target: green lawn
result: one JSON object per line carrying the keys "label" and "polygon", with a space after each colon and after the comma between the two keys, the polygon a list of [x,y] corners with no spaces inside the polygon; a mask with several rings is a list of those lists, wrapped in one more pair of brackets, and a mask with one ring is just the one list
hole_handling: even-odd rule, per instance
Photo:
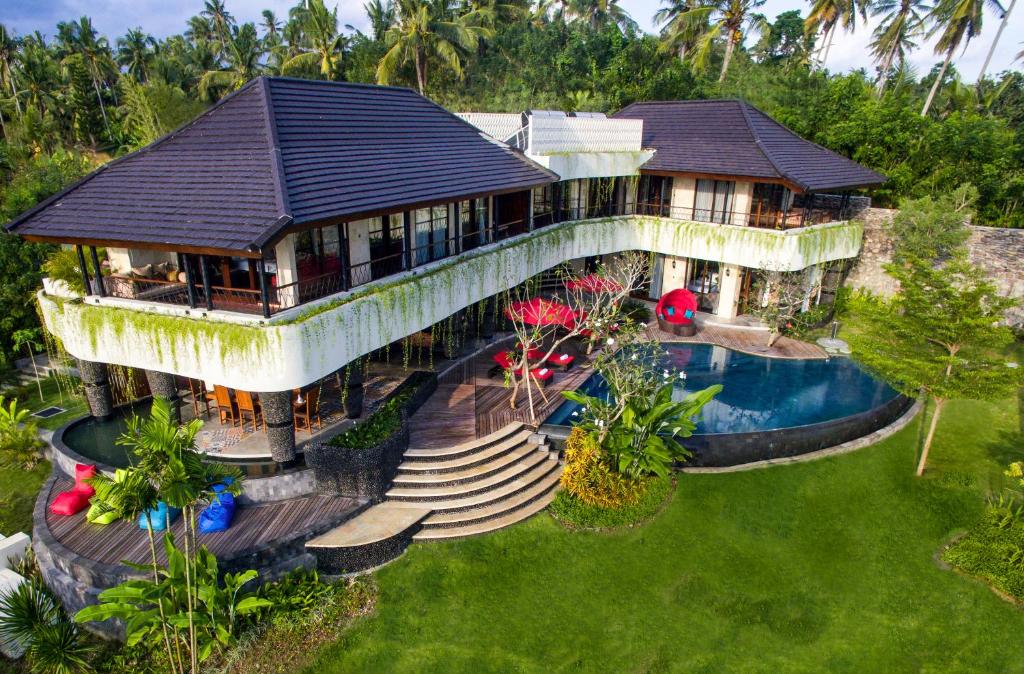
{"label": "green lawn", "polygon": [[1001,472],[1006,461],[1024,456],[1017,401],[1002,403],[955,402],[947,410],[935,445],[931,469],[923,480],[913,478],[917,422],[884,443],[852,454],[811,463],[722,475],[681,475],[673,503],[645,528],[610,534],[568,532],[546,514],[496,534],[448,544],[415,544],[403,558],[377,573],[381,593],[376,610],[321,653],[309,672],[394,671],[766,671],[1024,671],[1024,615],[977,581],[940,568],[933,559],[943,542],[981,517],[986,493],[1005,484]]}
{"label": "green lawn", "polygon": [[49,377],[42,380],[41,385],[44,399],[40,400],[37,387],[34,383],[21,387],[19,391],[20,406],[35,412],[51,406],[57,406],[63,408],[65,412],[46,419],[35,419],[40,428],[54,430],[74,419],[88,413],[88,408],[83,396],[72,396],[66,391],[60,391],[56,379]]}
{"label": "green lawn", "polygon": [[5,536],[21,531],[31,534],[31,516],[37,494],[50,472],[50,462],[43,461],[32,470],[27,471],[20,468],[0,467],[0,534]]}

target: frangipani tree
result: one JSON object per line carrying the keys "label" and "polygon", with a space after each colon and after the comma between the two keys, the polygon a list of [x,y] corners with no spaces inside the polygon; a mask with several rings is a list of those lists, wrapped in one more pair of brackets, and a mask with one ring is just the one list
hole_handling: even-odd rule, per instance
{"label": "frangipani tree", "polygon": [[[614,259],[610,264],[600,266],[594,275],[603,281],[595,284],[580,283],[582,276],[562,270],[559,274],[564,290],[550,297],[551,302],[567,306],[576,315],[576,320],[569,323],[536,324],[521,312],[509,309],[506,313],[518,343],[523,347],[509,352],[510,369],[505,373],[511,388],[510,407],[516,408],[521,384],[525,383],[531,420],[535,419],[534,388],[546,404],[547,398],[540,385],[530,373],[532,368],[546,362],[548,358],[557,353],[570,341],[585,339],[588,344],[588,352],[603,339],[607,346],[614,347],[618,339],[643,327],[635,325],[621,314],[621,306],[634,290],[640,287],[649,274],[651,256],[638,252],[627,252]],[[534,298],[537,289],[534,283],[528,282],[505,292],[505,305],[510,308],[525,303]],[[533,348],[540,352],[531,358]]]}
{"label": "frangipani tree", "polygon": [[900,283],[900,289],[890,303],[867,304],[866,315],[868,331],[850,337],[856,357],[906,396],[921,393],[933,400],[934,407],[916,471],[917,476],[923,475],[942,412],[949,400],[956,398],[991,400],[1009,396],[1024,383],[1024,371],[1006,360],[1003,351],[1013,340],[1013,333],[1002,324],[1007,310],[1015,304],[1014,300],[1001,296],[979,268],[969,264],[965,250],[961,249],[943,266],[918,258],[904,258],[900,263],[888,265],[885,270]]}

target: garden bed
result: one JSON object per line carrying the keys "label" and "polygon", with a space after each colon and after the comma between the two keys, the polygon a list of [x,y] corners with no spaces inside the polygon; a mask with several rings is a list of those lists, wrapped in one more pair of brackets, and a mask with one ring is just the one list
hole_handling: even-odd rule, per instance
{"label": "garden bed", "polygon": [[559,492],[548,508],[555,519],[570,530],[603,531],[611,531],[642,526],[653,519],[669,505],[675,492],[676,483],[674,479],[655,479],[650,480],[644,494],[637,503],[616,508],[608,508],[583,503],[564,490]]}

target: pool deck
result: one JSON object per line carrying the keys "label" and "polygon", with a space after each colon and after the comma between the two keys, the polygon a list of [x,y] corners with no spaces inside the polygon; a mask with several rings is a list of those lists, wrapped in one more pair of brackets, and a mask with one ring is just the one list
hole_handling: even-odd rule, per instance
{"label": "pool deck", "polygon": [[745,327],[731,327],[727,325],[702,321],[698,315],[699,330],[696,335],[689,337],[682,337],[660,330],[656,323],[649,324],[646,331],[650,339],[662,342],[702,343],[711,344],[754,355],[772,358],[789,359],[828,359],[828,354],[820,346],[783,336],[779,337],[771,347],[767,346],[768,330]]}

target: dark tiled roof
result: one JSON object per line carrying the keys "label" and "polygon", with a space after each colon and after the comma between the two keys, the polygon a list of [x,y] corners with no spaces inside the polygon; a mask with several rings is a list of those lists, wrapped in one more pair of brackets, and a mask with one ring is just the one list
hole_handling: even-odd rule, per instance
{"label": "dark tiled roof", "polygon": [[13,233],[70,241],[116,242],[241,251],[261,248],[289,225],[333,219],[494,192],[523,189],[557,180],[557,176],[508,148],[483,137],[478,130],[409,89],[263,77],[243,87],[188,124],[147,147],[112,162],[7,225]]}
{"label": "dark tiled roof", "polygon": [[642,168],[653,171],[731,175],[785,180],[807,191],[860,187],[885,182],[885,177],[829,150],[803,139],[753,106],[739,100],[702,100],[692,101],[636,103],[630,105],[613,116],[644,120],[643,145],[657,150],[654,156]]}

